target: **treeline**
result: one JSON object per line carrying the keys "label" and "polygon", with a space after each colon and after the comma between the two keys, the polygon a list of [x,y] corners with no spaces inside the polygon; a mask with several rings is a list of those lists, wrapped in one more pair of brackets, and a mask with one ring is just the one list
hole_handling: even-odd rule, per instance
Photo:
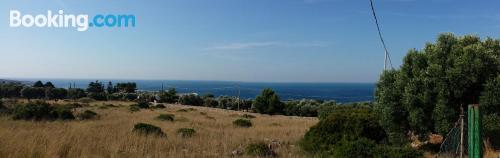
{"label": "treeline", "polygon": [[16,98],[37,99],[78,99],[86,97],[97,100],[129,100],[129,101],[137,99],[138,95],[136,93],[137,88],[136,83],[131,82],[125,83],[118,83],[114,86],[112,82],[108,82],[107,88],[102,82],[97,81],[89,83],[87,88],[85,89],[73,87],[70,86],[68,89],[55,87],[51,82],[44,83],[40,81],[36,81],[33,85],[27,85],[17,82],[0,83],[0,97],[7,98]]}
{"label": "treeline", "polygon": [[399,69],[385,71],[381,76],[376,88],[376,111],[382,115],[380,122],[389,135],[389,142],[396,144],[403,144],[408,142],[408,133],[412,133],[424,141],[428,139],[427,135],[435,133],[445,135],[454,127],[462,112],[467,112],[467,106],[471,104],[479,104],[480,110],[483,115],[483,131],[485,138],[490,140],[493,146],[500,147],[500,44],[500,40],[489,38],[482,40],[477,36],[469,35],[458,37],[450,33],[439,35],[435,43],[427,43],[423,50],[410,50],[404,59],[403,63]]}
{"label": "treeline", "polygon": [[[211,94],[206,94],[201,96],[196,94],[178,94],[174,88],[164,91],[160,91],[158,95],[154,94],[141,94],[140,97],[150,99],[147,101],[151,102],[157,99],[158,103],[177,103],[185,105],[201,106],[231,110],[238,110],[249,111],[263,114],[296,116],[317,117],[321,110],[328,110],[330,107],[338,105],[335,101],[325,101],[305,99],[301,100],[295,100],[281,101],[279,95],[271,89],[265,89],[254,99],[238,99],[237,97],[227,96],[222,96],[216,97]],[[354,104],[363,104],[370,107],[371,103],[366,103],[351,103]]]}
{"label": "treeline", "polygon": [[317,117],[321,110],[333,106],[338,104],[334,101],[307,100],[309,99],[281,101],[279,95],[271,89],[264,89],[259,96],[254,99],[239,99],[233,96],[220,96],[216,97],[212,94],[198,95],[193,93],[179,94],[174,87],[167,90],[155,92],[145,92],[137,93],[137,84],[132,82],[114,84],[110,81],[106,85],[99,81],[90,82],[85,90],[71,85],[68,89],[55,87],[51,82],[45,82],[38,81],[31,85],[24,85],[20,83],[11,82],[7,83],[0,83],[0,97],[9,98],[43,99],[52,99],[56,100],[63,99],[71,99],[75,100],[85,98],[102,101],[109,100],[134,101],[139,101],[163,103],[175,104],[176,103],[186,105],[201,106],[231,110],[235,110],[250,111],[264,114],[298,116]]}

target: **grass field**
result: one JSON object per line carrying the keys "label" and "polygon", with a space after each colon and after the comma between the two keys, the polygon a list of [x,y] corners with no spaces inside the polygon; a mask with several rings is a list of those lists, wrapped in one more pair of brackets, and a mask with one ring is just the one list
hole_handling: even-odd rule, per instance
{"label": "grass field", "polygon": [[[128,107],[132,102],[94,102],[88,107],[80,108],[76,110],[90,109],[98,113],[100,118],[95,120],[73,121],[52,121],[38,122],[13,120],[7,116],[0,116],[0,156],[6,157],[114,157],[232,157],[234,152],[239,151],[243,152],[245,147],[251,143],[262,141],[267,143],[274,142],[278,156],[283,157],[305,157],[296,143],[311,126],[319,121],[315,118],[279,116],[274,116],[251,114],[257,117],[252,120],[253,126],[249,128],[234,127],[232,123],[242,112],[229,111],[220,109],[175,105],[167,105],[167,108],[151,110],[147,109],[136,112],[129,112]],[[161,128],[167,134],[166,138],[139,135],[132,132],[133,125],[140,122],[152,124]],[[196,134],[190,138],[184,138],[175,133],[178,128],[192,128],[196,130]],[[170,113],[175,115],[175,121],[161,121],[154,118],[160,114]],[[102,103],[120,105],[119,107],[103,107]],[[178,112],[177,110],[185,108],[195,108],[187,112]],[[243,153],[240,157],[249,157]]]}

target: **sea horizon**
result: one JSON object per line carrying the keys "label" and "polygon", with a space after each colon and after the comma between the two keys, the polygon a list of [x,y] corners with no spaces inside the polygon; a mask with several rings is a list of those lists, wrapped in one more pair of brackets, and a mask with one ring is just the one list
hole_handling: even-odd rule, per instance
{"label": "sea horizon", "polygon": [[121,82],[136,82],[138,91],[157,91],[162,90],[166,90],[170,88],[174,88],[180,93],[196,93],[200,95],[208,94],[212,94],[216,96],[238,96],[238,86],[240,91],[240,97],[243,99],[254,99],[264,88],[270,88],[276,91],[280,96],[282,100],[312,99],[319,100],[334,100],[339,103],[362,102],[368,102],[373,101],[375,83],[353,82],[258,82],[236,81],[206,80],[185,80],[133,79],[74,79],[52,78],[3,78],[1,79],[34,82],[39,80],[43,82],[52,82],[56,87],[65,88],[69,88],[70,84],[74,84],[78,88],[86,88],[89,83],[97,80],[101,82],[106,86],[110,80],[114,84]]}

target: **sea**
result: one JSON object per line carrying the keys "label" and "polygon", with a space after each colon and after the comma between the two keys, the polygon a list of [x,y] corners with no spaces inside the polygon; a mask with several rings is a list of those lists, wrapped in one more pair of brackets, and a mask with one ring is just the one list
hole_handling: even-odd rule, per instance
{"label": "sea", "polygon": [[[109,81],[110,81],[114,84],[121,82],[136,82],[139,91],[158,91],[162,89],[175,88],[178,93],[196,93],[200,95],[207,94],[212,94],[216,96],[238,96],[238,90],[239,90],[241,98],[246,99],[255,98],[264,88],[270,88],[277,92],[281,99],[281,100],[302,99],[331,100],[341,103],[373,101],[375,89],[375,83],[277,83],[255,82],[216,81],[198,81],[176,80],[100,80],[106,87]],[[17,80],[34,82],[40,80],[43,82],[51,81],[56,87],[67,88],[73,83],[77,88],[86,88],[89,83],[97,80],[83,79],[15,79]]]}

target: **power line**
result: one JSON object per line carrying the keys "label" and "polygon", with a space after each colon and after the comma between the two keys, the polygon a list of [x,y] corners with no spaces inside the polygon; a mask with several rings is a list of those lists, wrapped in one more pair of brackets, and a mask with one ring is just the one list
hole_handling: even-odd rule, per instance
{"label": "power line", "polygon": [[388,60],[391,68],[391,69],[393,68],[391,59],[385,43],[382,35],[381,31],[376,14],[373,3],[373,0],[370,0],[370,3],[373,16],[375,20],[376,25],[378,32],[378,34],[382,44],[385,51],[384,68],[385,71],[387,68],[387,62]]}

